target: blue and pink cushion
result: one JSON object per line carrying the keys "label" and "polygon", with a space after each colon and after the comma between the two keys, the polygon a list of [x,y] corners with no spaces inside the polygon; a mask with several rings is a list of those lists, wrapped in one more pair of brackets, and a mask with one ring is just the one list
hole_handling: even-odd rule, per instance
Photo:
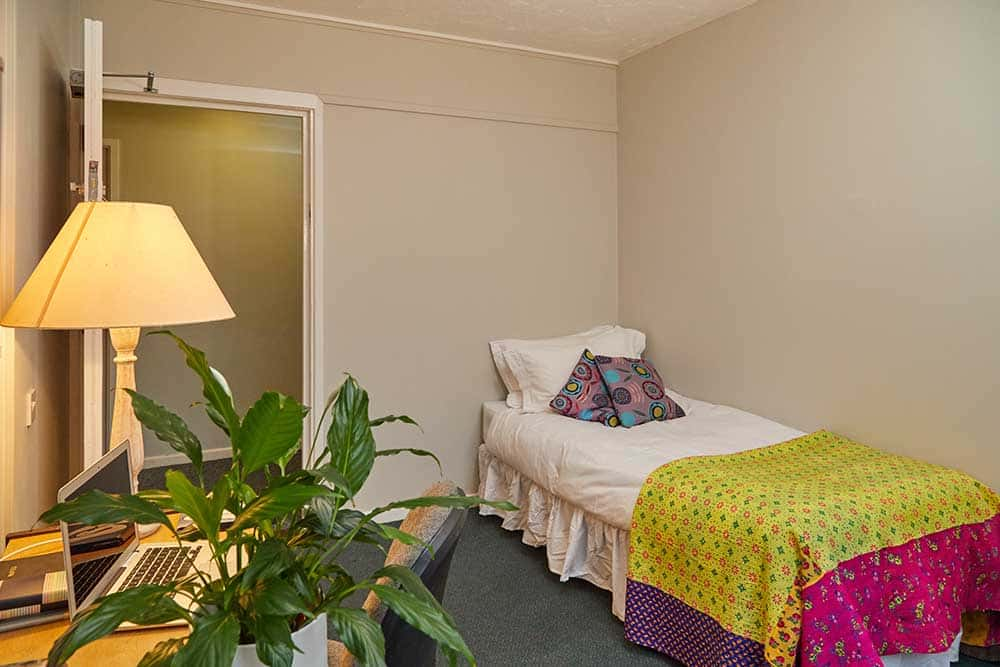
{"label": "blue and pink cushion", "polygon": [[566,383],[557,395],[548,403],[557,413],[585,421],[599,422],[612,427],[619,425],[619,420],[601,376],[593,354],[585,349]]}
{"label": "blue and pink cushion", "polygon": [[644,359],[596,355],[595,360],[621,425],[627,427],[635,426],[651,421],[663,421],[685,416],[683,409],[672,400],[665,392],[663,383],[654,366]]}

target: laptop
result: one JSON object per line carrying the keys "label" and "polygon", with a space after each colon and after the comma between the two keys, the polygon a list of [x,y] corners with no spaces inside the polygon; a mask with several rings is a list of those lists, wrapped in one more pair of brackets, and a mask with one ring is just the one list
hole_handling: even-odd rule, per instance
{"label": "laptop", "polygon": [[[136,525],[130,521],[92,526],[60,522],[69,611],[71,619],[100,597],[143,584],[167,584],[192,574],[195,567],[212,580],[220,575],[211,556],[208,541],[157,543],[140,543]],[[111,450],[93,465],[62,487],[57,496],[59,502],[69,501],[93,489],[116,494],[133,493],[129,444],[127,440]],[[193,602],[184,595],[175,599],[183,607],[190,609]],[[118,628],[124,630],[150,627],[126,623]],[[185,625],[183,618],[163,625]]]}

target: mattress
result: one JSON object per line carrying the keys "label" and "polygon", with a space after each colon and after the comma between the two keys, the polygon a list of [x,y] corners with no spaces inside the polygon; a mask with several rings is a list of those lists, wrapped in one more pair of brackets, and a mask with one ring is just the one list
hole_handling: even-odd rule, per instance
{"label": "mattress", "polygon": [[735,408],[699,401],[668,391],[669,395],[685,410],[685,417],[663,422],[652,422],[631,428],[609,428],[597,423],[585,422],[552,413],[523,414],[500,403],[484,404],[484,449],[546,490],[617,528],[628,531],[635,501],[643,482],[652,471],[665,463],[688,456],[726,454],[762,447],[801,436],[803,432]]}

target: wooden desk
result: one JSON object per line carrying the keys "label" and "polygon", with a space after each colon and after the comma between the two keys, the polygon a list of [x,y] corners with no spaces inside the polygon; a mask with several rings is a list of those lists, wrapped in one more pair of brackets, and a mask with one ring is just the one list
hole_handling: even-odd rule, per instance
{"label": "wooden desk", "polygon": [[[116,632],[82,648],[67,663],[72,667],[134,667],[146,652],[162,640],[187,635],[188,628],[178,627]],[[0,633],[0,665],[37,660],[45,660],[52,644],[64,631],[68,625],[68,619],[13,631]],[[9,551],[57,536],[58,532],[14,539],[8,546]],[[175,542],[174,536],[165,528],[161,528],[156,532],[142,542]],[[26,551],[18,555],[29,556],[61,551],[61,543],[40,545],[37,550]]]}

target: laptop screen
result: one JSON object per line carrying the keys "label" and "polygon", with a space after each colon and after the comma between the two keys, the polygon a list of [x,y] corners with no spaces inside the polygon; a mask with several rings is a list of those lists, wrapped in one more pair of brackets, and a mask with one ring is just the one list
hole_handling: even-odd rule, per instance
{"label": "laptop screen", "polygon": [[[76,523],[66,524],[64,535],[64,553],[68,551],[71,574],[68,585],[71,607],[74,611],[84,608],[91,600],[92,594],[100,594],[97,587],[103,583],[102,590],[107,584],[102,581],[124,554],[135,546],[136,540],[135,524],[129,521],[90,526]],[[76,487],[61,495],[63,500],[71,500],[91,490],[99,490],[106,493],[121,494],[131,494],[131,477],[127,442],[114,449],[67,486]]]}

